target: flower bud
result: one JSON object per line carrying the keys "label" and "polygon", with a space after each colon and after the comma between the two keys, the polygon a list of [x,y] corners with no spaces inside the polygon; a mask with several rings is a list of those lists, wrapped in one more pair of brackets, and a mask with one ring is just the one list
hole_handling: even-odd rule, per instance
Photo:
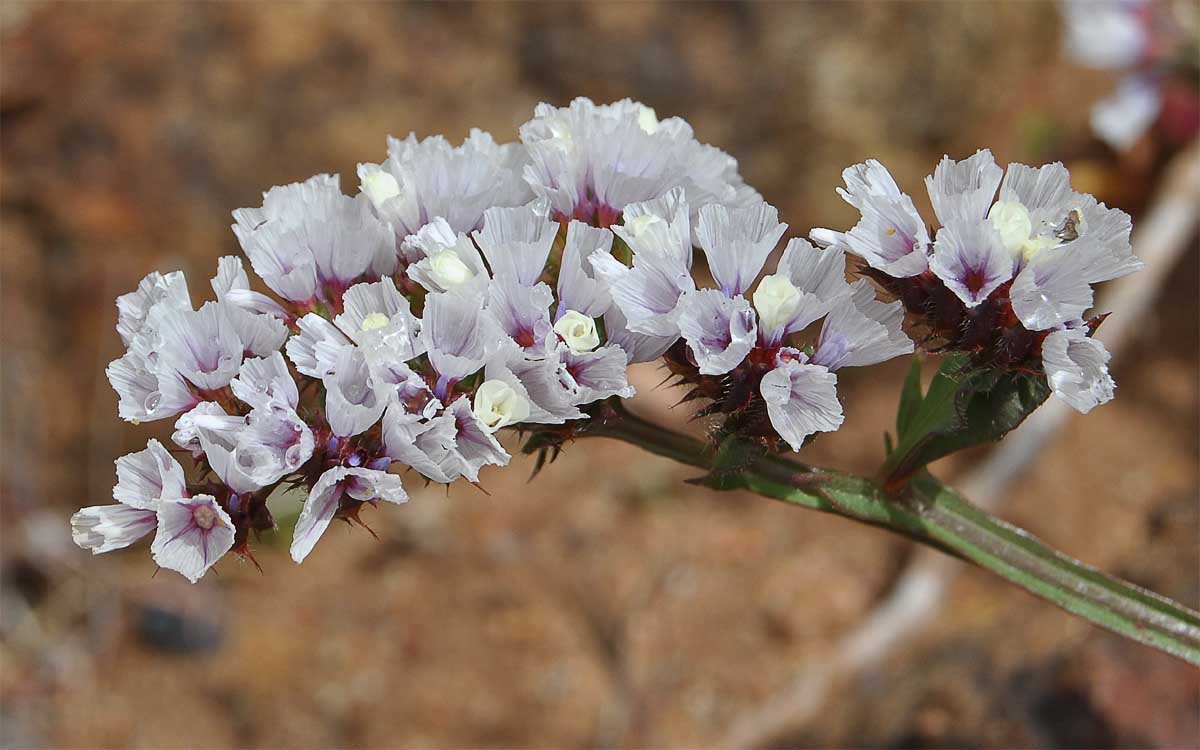
{"label": "flower bud", "polygon": [[634,237],[640,237],[660,226],[665,227],[667,222],[660,217],[652,214],[643,214],[626,221],[624,224],[625,229]]}
{"label": "flower bud", "polygon": [[516,392],[513,388],[503,381],[494,379],[483,382],[477,389],[474,397],[473,412],[490,434],[505,426],[523,421],[530,416],[530,406],[527,400]]}
{"label": "flower bud", "polygon": [[763,277],[752,297],[754,306],[758,313],[763,330],[770,331],[785,325],[794,317],[800,306],[801,298],[799,290],[784,276],[777,274],[772,274]]}
{"label": "flower bud", "polygon": [[553,329],[573,352],[579,353],[594,350],[600,342],[594,319],[573,310],[569,310],[554,324]]}
{"label": "flower bud", "polygon": [[1033,236],[1033,223],[1028,209],[1020,203],[1012,201],[1000,201],[993,205],[988,215],[988,219],[999,234],[1004,245],[1014,257],[1023,257],[1028,260],[1042,250],[1054,247],[1061,243],[1054,236]]}
{"label": "flower bud", "polygon": [[364,318],[360,326],[361,331],[365,332],[385,328],[389,325],[389,320],[387,316],[381,313],[376,312],[368,315]]}
{"label": "flower bud", "polygon": [[381,206],[392,198],[401,194],[401,188],[395,177],[383,170],[378,170],[370,173],[363,177],[360,184],[361,191],[366,194],[373,204],[377,207]]}
{"label": "flower bud", "polygon": [[639,105],[639,111],[637,120],[640,128],[645,132],[649,134],[653,134],[658,130],[659,122],[656,112],[653,108],[643,105]]}
{"label": "flower bud", "polygon": [[430,273],[434,281],[447,290],[460,286],[471,280],[475,276],[472,271],[455,252],[447,249],[430,256]]}

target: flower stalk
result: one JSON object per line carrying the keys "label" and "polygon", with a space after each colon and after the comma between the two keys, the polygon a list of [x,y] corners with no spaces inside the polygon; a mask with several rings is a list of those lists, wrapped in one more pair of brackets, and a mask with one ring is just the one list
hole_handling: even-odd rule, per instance
{"label": "flower stalk", "polygon": [[719,490],[743,489],[762,496],[884,528],[973,563],[1090,622],[1123,636],[1200,666],[1200,613],[1161,595],[1106,574],[1054,549],[1024,530],[987,513],[926,472],[916,476],[902,495],[888,495],[875,481],[834,470],[812,467],[778,455],[754,455],[735,468],[721,466],[735,446],[727,443],[716,449],[694,438],[670,430],[631,414],[618,403],[576,436],[608,437],[635,445],[647,451],[709,472],[697,482]]}

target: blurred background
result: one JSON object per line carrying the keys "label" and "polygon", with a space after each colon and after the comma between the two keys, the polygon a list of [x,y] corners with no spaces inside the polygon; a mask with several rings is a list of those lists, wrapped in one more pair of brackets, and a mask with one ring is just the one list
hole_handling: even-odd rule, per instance
{"label": "blurred background", "polygon": [[[856,215],[833,193],[845,165],[879,157],[929,216],[921,181],[945,152],[959,159],[986,145],[1004,162],[1066,160],[1078,188],[1140,216],[1159,192],[1164,169],[1195,135],[1195,81],[1158,62],[1159,105],[1144,128],[1113,146],[1092,134],[1092,105],[1120,89],[1131,71],[1067,54],[1059,6],[1036,3],[449,5],[26,3],[0,3],[0,84],[3,523],[0,527],[0,739],[5,747],[212,747],[719,746],[813,668],[824,668],[889,594],[915,555],[910,544],[880,531],[742,494],[720,494],[682,483],[692,472],[620,444],[596,441],[570,449],[531,484],[528,460],[486,475],[487,495],[466,485],[447,493],[410,480],[411,503],[368,514],[378,538],[337,526],[300,570],[286,556],[286,539],[265,537],[255,550],[263,572],[229,557],[197,586],[154,568],[145,545],[94,559],[71,543],[67,519],[76,508],[109,500],[115,458],[171,431],[166,421],[134,428],[119,421],[103,367],[121,353],[113,301],[151,270],[183,269],[200,295],[219,255],[237,253],[229,211],[258,203],[266,187],[332,171],[352,190],[356,162],[382,160],[387,133],[463,137],[475,125],[509,141],[537,102],[630,97],[692,122],[699,137],[736,155],[744,173],[801,236],[812,226],[849,227]],[[772,744],[863,747],[1194,747],[1200,744],[1200,675],[1183,663],[1102,632],[982,571],[951,565],[946,596],[928,622],[858,671],[834,675]],[[1085,418],[1072,418],[1010,488],[998,512],[1070,554],[1196,607],[1200,598],[1198,482],[1198,262],[1192,238],[1114,363],[1120,398]],[[905,362],[840,377],[847,426],[807,449],[806,460],[869,473],[879,464]],[[689,416],[653,369],[636,373],[640,410],[677,426]],[[960,478],[983,453],[945,461],[938,473]]]}

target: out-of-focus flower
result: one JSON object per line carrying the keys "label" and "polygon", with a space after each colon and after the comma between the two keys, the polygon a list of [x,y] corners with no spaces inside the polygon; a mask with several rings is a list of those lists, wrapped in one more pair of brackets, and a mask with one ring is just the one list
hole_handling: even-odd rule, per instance
{"label": "out-of-focus flower", "polygon": [[1064,46],[1069,57],[1080,65],[1093,68],[1126,72],[1115,91],[1094,104],[1091,111],[1091,126],[1096,135],[1117,151],[1129,149],[1157,123],[1162,122],[1160,133],[1168,139],[1184,142],[1194,138],[1200,126],[1200,96],[1196,92],[1196,77],[1200,70],[1196,57],[1198,15],[1193,5],[1162,0],[1061,0],[1059,6],[1064,23]]}

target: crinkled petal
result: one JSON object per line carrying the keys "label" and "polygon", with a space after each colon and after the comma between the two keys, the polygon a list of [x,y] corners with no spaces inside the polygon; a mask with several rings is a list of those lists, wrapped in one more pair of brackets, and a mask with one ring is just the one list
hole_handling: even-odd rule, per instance
{"label": "crinkled petal", "polygon": [[883,303],[875,299],[874,291],[868,281],[861,280],[853,285],[853,293],[834,300],[822,328],[812,363],[823,366],[832,371],[848,366],[864,366],[876,364],[898,356],[911,353],[914,349],[912,341],[903,333],[902,326],[904,314],[901,302]]}
{"label": "crinkled petal", "polygon": [[301,333],[289,338],[285,347],[288,356],[298,371],[302,374],[317,378],[324,378],[335,371],[337,362],[343,349],[352,346],[352,342],[331,322],[315,313],[308,313],[296,321]]}
{"label": "crinkled petal", "polygon": [[766,259],[787,229],[787,225],[779,222],[777,209],[769,204],[762,202],[746,208],[732,209],[715,203],[701,208],[696,233],[698,243],[707,257],[710,270],[726,296],[731,297],[745,292],[751,287],[761,271]]}
{"label": "crinkled petal", "polygon": [[1073,194],[1070,187],[1069,172],[1060,161],[1037,168],[1018,163],[1009,164],[1001,185],[999,196],[1001,201],[1020,203],[1028,210],[1035,230],[1039,227],[1058,224],[1070,211]]}
{"label": "crinkled petal", "polygon": [[760,389],[772,425],[780,436],[796,451],[800,450],[805,440],[814,433],[837,431],[844,419],[836,390],[836,375],[820,365],[804,363],[797,360],[787,360],[763,376]]}
{"label": "crinkled petal", "polygon": [[606,336],[609,343],[619,346],[625,353],[629,364],[654,361],[664,354],[679,338],[678,334],[667,336],[656,336],[638,333],[629,330],[627,322],[621,310],[615,305],[609,309],[604,318]]}
{"label": "crinkled petal", "polygon": [[422,342],[436,371],[445,378],[459,379],[479,370],[503,344],[506,337],[493,316],[484,309],[484,299],[451,293],[429,294],[426,299],[421,330]]}
{"label": "crinkled petal", "polygon": [[281,400],[294,408],[298,406],[299,400],[298,388],[281,353],[277,351],[266,357],[245,358],[236,378],[231,381],[230,386],[235,396],[252,407],[262,406],[274,400]]}
{"label": "crinkled petal", "polygon": [[151,309],[160,304],[170,308],[192,310],[186,279],[181,271],[176,271],[166,274],[152,272],[142,279],[135,291],[118,297],[116,303],[118,310],[117,331],[125,344],[129,345],[145,324]]}
{"label": "crinkled petal", "polygon": [[1026,327],[1032,330],[1044,330],[1080,317],[1092,305],[1093,295],[1083,270],[1087,260],[1086,256],[1064,247],[1041,251],[1023,268],[1014,281],[1009,294],[1014,311]]}
{"label": "crinkled petal", "polygon": [[132,507],[122,504],[86,507],[71,516],[72,539],[81,548],[91,550],[93,554],[100,554],[127,547],[154,531],[157,525],[157,510]]}
{"label": "crinkled petal", "polygon": [[1107,365],[1111,356],[1100,341],[1090,337],[1080,328],[1052,331],[1044,340],[1042,346],[1042,360],[1047,379],[1056,396],[1081,413],[1087,413],[1096,406],[1113,399],[1115,384],[1108,371]]}
{"label": "crinkled petal", "polygon": [[527,286],[537,283],[544,270],[559,229],[559,224],[547,218],[548,207],[542,200],[526,206],[508,208],[502,207],[490,208],[485,212],[483,228],[473,234],[495,278],[507,277]]}
{"label": "crinkled petal", "polygon": [[177,498],[186,496],[186,479],[182,466],[158,440],[150,439],[145,450],[120,457],[116,461],[117,483],[113,490],[113,498],[123,504],[134,508],[154,510],[162,498]]}
{"label": "crinkled petal", "polygon": [[601,317],[611,305],[611,296],[605,283],[597,279],[590,258],[594,254],[611,255],[613,236],[609,230],[593,228],[576,220],[569,223],[557,282],[558,302],[556,314],[560,318],[567,310],[574,310],[585,316],[593,318]]}
{"label": "crinkled petal", "polygon": [[347,347],[341,351],[334,373],[325,377],[323,381],[326,391],[326,417],[334,434],[340,437],[347,437],[363,433],[378,422],[388,404],[388,394],[385,385],[375,381],[362,350],[354,347]]}
{"label": "crinkled petal", "polygon": [[925,183],[932,202],[935,214],[943,225],[959,220],[980,220],[987,216],[1003,176],[1003,171],[996,163],[990,150],[982,149],[967,159],[956,162],[945,155],[932,175],[927,177]]}

